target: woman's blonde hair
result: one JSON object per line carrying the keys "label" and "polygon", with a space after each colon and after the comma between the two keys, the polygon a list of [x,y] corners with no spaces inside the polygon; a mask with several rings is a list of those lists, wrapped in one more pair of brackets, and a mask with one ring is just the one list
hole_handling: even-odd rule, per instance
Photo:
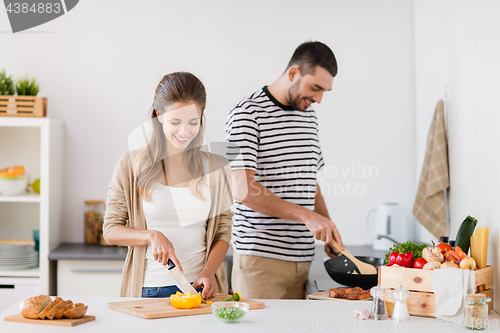
{"label": "woman's blonde hair", "polygon": [[206,182],[204,168],[204,162],[207,156],[205,152],[201,151],[201,147],[204,139],[204,112],[206,104],[206,91],[202,82],[194,75],[188,72],[174,72],[163,77],[156,89],[151,113],[152,131],[146,147],[142,148],[138,151],[136,163],[136,179],[140,194],[148,202],[151,198],[151,188],[164,177],[163,161],[168,159],[166,143],[166,139],[162,125],[158,119],[157,112],[161,116],[172,103],[179,102],[188,102],[193,101],[201,108],[200,125],[200,129],[197,135],[190,143],[184,152],[185,156],[186,166],[193,177],[189,185],[190,193],[194,196],[206,200],[202,193],[202,187]]}

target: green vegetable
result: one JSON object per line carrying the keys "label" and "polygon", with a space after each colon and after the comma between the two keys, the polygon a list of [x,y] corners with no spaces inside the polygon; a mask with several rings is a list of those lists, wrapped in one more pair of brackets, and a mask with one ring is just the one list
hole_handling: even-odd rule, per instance
{"label": "green vegetable", "polygon": [[422,258],[422,252],[424,248],[428,247],[428,245],[424,244],[415,244],[410,241],[398,244],[393,246],[389,249],[389,251],[385,256],[385,260],[388,265],[389,259],[389,257],[392,252],[398,252],[403,254],[407,252],[411,252],[413,255],[415,260],[419,258]]}
{"label": "green vegetable", "polygon": [[224,301],[240,301],[241,299],[241,297],[239,293],[238,292],[234,292],[234,294],[229,298],[221,300]]}
{"label": "green vegetable", "polygon": [[228,322],[232,322],[237,320],[242,317],[245,313],[245,311],[238,308],[225,307],[221,308],[218,308],[214,310],[214,314],[220,318]]}
{"label": "green vegetable", "polygon": [[0,73],[0,95],[14,95],[15,90],[14,89],[13,81],[11,76],[6,76],[6,73],[4,68]]}
{"label": "green vegetable", "polygon": [[473,233],[478,221],[473,216],[472,218],[469,214],[461,224],[457,233],[455,245],[460,247],[464,253],[468,253],[470,246],[470,238]]}

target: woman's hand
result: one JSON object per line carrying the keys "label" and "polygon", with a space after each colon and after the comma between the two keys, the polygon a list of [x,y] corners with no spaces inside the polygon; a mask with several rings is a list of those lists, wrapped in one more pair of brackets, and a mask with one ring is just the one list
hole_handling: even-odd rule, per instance
{"label": "woman's hand", "polygon": [[216,293],[216,287],[214,281],[213,282],[214,274],[209,273],[204,270],[202,270],[202,271],[198,276],[194,282],[193,285],[195,289],[197,289],[203,286],[202,297],[204,300],[215,297]]}
{"label": "woman's hand", "polygon": [[166,266],[168,262],[168,258],[172,260],[176,267],[178,267],[180,273],[184,273],[183,272],[181,265],[178,259],[175,254],[175,251],[173,245],[164,234],[158,231],[150,231],[150,235],[149,240],[151,245],[151,249],[155,259],[164,266]]}

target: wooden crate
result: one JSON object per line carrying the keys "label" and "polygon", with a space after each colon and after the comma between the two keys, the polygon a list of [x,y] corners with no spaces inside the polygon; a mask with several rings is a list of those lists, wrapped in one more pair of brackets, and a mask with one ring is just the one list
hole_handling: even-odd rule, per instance
{"label": "wooden crate", "polygon": [[29,117],[46,117],[47,102],[47,98],[34,96],[18,96],[0,95],[0,116]]}
{"label": "wooden crate", "polygon": [[[408,310],[411,315],[430,317],[434,317],[434,313],[436,309],[435,304],[435,298],[432,286],[433,274],[433,270],[428,270],[396,267],[392,267],[386,265],[378,267],[378,283],[383,286],[391,290],[400,286],[410,291],[410,296],[407,301]],[[493,310],[494,299],[493,285],[494,287],[494,270],[492,265],[475,271],[475,279],[476,293],[479,292],[492,299],[488,304],[489,311]],[[391,291],[388,300],[394,302]]]}

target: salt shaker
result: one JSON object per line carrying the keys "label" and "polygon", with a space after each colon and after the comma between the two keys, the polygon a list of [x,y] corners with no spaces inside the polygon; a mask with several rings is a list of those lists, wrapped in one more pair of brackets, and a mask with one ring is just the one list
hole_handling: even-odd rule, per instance
{"label": "salt shaker", "polygon": [[407,304],[407,300],[409,296],[409,290],[405,289],[400,285],[398,288],[394,289],[393,293],[392,293],[395,300],[394,311],[393,309],[392,319],[397,322],[404,321],[408,321],[410,316],[408,310]]}
{"label": "salt shaker", "polygon": [[388,290],[384,287],[383,287],[378,284],[376,287],[371,288],[370,294],[373,298],[372,310],[370,314],[373,319],[378,320],[384,320],[388,318],[387,309],[385,303],[385,299],[388,294]]}

